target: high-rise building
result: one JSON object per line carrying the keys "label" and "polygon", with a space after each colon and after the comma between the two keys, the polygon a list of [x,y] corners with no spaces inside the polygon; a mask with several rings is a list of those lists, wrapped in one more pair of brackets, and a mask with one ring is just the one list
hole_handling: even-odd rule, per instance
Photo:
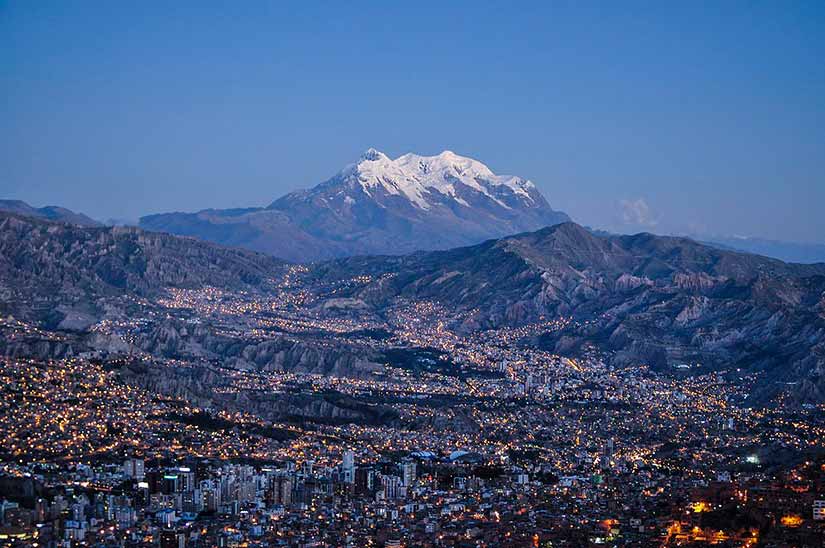
{"label": "high-rise building", "polygon": [[127,529],[135,524],[137,517],[135,510],[129,507],[117,507],[114,511],[114,518],[117,523],[117,527],[121,529]]}
{"label": "high-rise building", "polygon": [[381,481],[384,498],[388,500],[394,500],[404,498],[406,497],[406,489],[401,478],[397,476],[387,475],[381,475]]}
{"label": "high-rise building", "polygon": [[293,482],[290,476],[282,474],[271,477],[271,482],[267,494],[267,501],[270,506],[279,505],[286,506],[292,503]]}
{"label": "high-rise building", "polygon": [[364,494],[372,492],[375,487],[375,472],[372,468],[362,467],[358,467],[355,472],[355,488],[357,493]]}
{"label": "high-rise building", "polygon": [[304,476],[308,476],[312,475],[313,471],[314,461],[312,460],[307,460],[302,463],[302,473]]}
{"label": "high-rise building", "polygon": [[353,451],[349,450],[344,452],[342,466],[342,480],[344,483],[353,484],[355,480],[355,460]]}
{"label": "high-rise building", "polygon": [[406,460],[402,462],[401,467],[403,482],[406,487],[411,487],[415,481],[417,476],[416,462],[412,460]]}
{"label": "high-rise building", "polygon": [[221,504],[221,488],[212,480],[204,480],[199,483],[199,488],[203,501],[203,507],[209,511],[215,512]]}
{"label": "high-rise building", "polygon": [[182,491],[181,486],[181,482],[178,474],[165,474],[162,479],[161,490],[162,494],[170,494],[177,493]]}
{"label": "high-rise building", "polygon": [[181,503],[182,511],[187,514],[196,514],[203,510],[203,496],[199,489],[192,489],[194,490],[184,492],[181,496]]}
{"label": "high-rise building", "polygon": [[145,476],[145,464],[143,459],[129,458],[124,461],[122,469],[125,476],[131,479],[139,480],[143,480]]}

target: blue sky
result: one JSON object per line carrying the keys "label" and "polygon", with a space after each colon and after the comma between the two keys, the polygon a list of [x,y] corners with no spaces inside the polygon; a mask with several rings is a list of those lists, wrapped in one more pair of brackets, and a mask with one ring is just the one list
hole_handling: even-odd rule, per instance
{"label": "blue sky", "polygon": [[554,205],[584,224],[616,230],[734,234],[803,241],[825,241],[825,2],[574,2],[506,3],[178,2],[0,2],[0,197],[21,198],[35,205],[60,204],[102,218],[133,218],[153,212],[267,204],[287,191],[320,183],[372,145],[393,157],[409,151],[426,154],[448,149],[482,160],[497,172],[531,177]]}

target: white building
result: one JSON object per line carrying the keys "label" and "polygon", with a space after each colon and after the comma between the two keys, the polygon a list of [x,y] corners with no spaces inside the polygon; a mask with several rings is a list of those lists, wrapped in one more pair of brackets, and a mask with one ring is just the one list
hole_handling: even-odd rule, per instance
{"label": "white building", "polygon": [[825,500],[815,500],[812,505],[813,513],[813,519],[819,521],[825,520]]}
{"label": "white building", "polygon": [[343,481],[344,483],[353,484],[355,480],[355,464],[354,455],[353,451],[348,450],[344,452],[343,456],[342,471]]}
{"label": "white building", "polygon": [[402,470],[402,476],[404,485],[409,488],[413,485],[416,479],[417,475],[416,465],[415,461],[404,461],[401,466]]}

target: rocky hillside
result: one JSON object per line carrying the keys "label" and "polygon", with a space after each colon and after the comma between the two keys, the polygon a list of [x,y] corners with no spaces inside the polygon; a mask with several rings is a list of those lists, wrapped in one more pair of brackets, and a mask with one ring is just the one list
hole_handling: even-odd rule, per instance
{"label": "rocky hillside", "polygon": [[[590,345],[608,351],[614,363],[642,362],[667,371],[679,364],[695,371],[722,370],[759,376],[758,399],[789,391],[802,402],[825,402],[825,265],[790,264],[759,256],[717,249],[688,239],[639,234],[632,236],[596,235],[574,223],[565,223],[540,230],[462,248],[397,256],[352,257],[317,264],[292,282],[321,306],[304,313],[379,317],[400,299],[439,302],[452,312],[453,329],[468,331],[562,317],[572,319],[565,327],[524,342],[567,354],[583,353]],[[4,214],[0,216],[0,312],[52,329],[81,331],[103,317],[134,317],[152,309],[152,299],[169,287],[190,288],[212,286],[232,291],[270,291],[270,281],[284,273],[284,265],[271,257],[194,240],[129,228],[88,228]],[[145,329],[134,333],[129,347],[156,356],[219,360],[238,369],[271,369],[349,376],[368,375],[384,361],[381,356],[341,342],[332,333],[261,340],[226,334],[219,324],[196,327],[155,316]],[[15,354],[64,355],[74,342],[37,338],[16,341],[5,350]],[[92,339],[92,347],[106,349],[109,342]],[[341,312],[341,303],[359,303]]]}
{"label": "rocky hillside", "polygon": [[211,366],[198,366],[183,368],[160,367],[148,362],[135,363],[122,368],[118,371],[119,378],[130,385],[139,386],[153,393],[176,398],[182,398],[201,406],[250,413],[271,422],[281,422],[333,424],[356,423],[364,425],[397,425],[399,421],[398,412],[388,406],[351,397],[336,391],[318,392],[294,387],[288,392],[276,393],[258,390],[221,390],[232,385],[227,371]]}
{"label": "rocky hillside", "polygon": [[107,298],[152,297],[166,287],[198,287],[206,285],[236,289],[261,289],[284,265],[271,257],[241,250],[229,249],[195,240],[148,232],[135,228],[113,227],[83,227],[76,225],[49,222],[0,212],[0,313],[37,321],[45,321],[47,325],[69,327],[72,321],[84,323],[83,318],[93,318],[101,313]]}
{"label": "rocky hillside", "polygon": [[639,234],[632,236],[597,236],[576,224],[567,223],[534,232],[443,252],[422,253],[404,257],[351,258],[318,265],[313,274],[320,279],[351,279],[368,273],[374,281],[351,288],[348,293],[380,309],[398,297],[432,300],[468,314],[457,328],[466,330],[505,325],[518,325],[546,317],[566,316],[575,320],[564,330],[548,333],[535,342],[565,353],[575,353],[590,343],[614,352],[617,362],[633,360],[664,367],[687,363],[697,368],[739,368],[762,375],[765,391],[777,383],[797,383],[796,392],[813,401],[825,401],[825,265],[789,264],[759,256],[720,250],[686,239]]}
{"label": "rocky hillside", "polygon": [[[136,334],[131,342],[133,347],[154,356],[192,360],[203,358],[210,360],[219,360],[225,367],[242,370],[283,371],[312,374],[353,377],[366,377],[381,367],[382,356],[375,351],[352,344],[342,338],[330,344],[331,335],[326,334],[299,336],[271,336],[264,339],[228,335],[207,322],[195,326],[171,319],[165,319],[154,324],[146,331]],[[95,336],[91,342],[95,348],[111,349],[118,341],[107,340],[102,336]]]}

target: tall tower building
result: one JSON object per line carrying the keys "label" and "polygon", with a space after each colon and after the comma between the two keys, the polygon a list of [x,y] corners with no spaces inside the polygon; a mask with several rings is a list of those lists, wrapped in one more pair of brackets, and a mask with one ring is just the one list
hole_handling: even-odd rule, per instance
{"label": "tall tower building", "polygon": [[145,467],[143,459],[129,458],[124,461],[122,469],[125,476],[131,479],[139,480],[143,480],[145,476]]}
{"label": "tall tower building", "polygon": [[406,460],[402,462],[401,467],[403,482],[406,487],[410,488],[415,481],[417,476],[417,472],[416,465],[415,461],[410,460]]}
{"label": "tall tower building", "polygon": [[353,451],[349,450],[344,452],[343,456],[342,469],[342,475],[344,483],[353,484],[355,480],[355,460]]}

